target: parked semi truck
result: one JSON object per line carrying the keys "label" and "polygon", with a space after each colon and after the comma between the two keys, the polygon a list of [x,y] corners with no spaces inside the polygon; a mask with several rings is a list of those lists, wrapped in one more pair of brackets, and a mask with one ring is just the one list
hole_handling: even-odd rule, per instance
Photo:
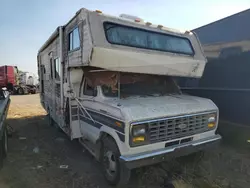
{"label": "parked semi truck", "polygon": [[76,14],[66,25],[58,27],[55,31],[40,49],[38,53],[38,66],[40,81],[40,89],[41,103],[48,114],[50,124],[58,125],[71,139],[77,139],[101,163],[105,177],[109,183],[114,185],[125,183],[130,179],[130,169],[162,162],[170,158],[191,154],[203,150],[217,143],[222,137],[216,133],[219,116],[219,111],[217,107],[211,100],[182,94],[173,77],[201,77],[207,60],[204,55],[199,41],[195,34],[189,31],[183,32],[165,27],[161,25],[154,25],[132,16],[115,17],[106,15],[99,11],[92,11],[85,9],[81,9]]}
{"label": "parked semi truck", "polygon": [[[31,93],[31,94],[35,94],[36,92],[36,83],[38,82],[37,79],[34,74],[29,73],[25,72],[20,73],[17,67],[15,66],[3,65],[5,66],[0,66],[0,88],[6,87],[8,91],[14,94],[19,94],[21,95]],[[28,74],[29,76],[26,75]]]}
{"label": "parked semi truck", "polygon": [[10,104],[10,100],[8,91],[4,90],[5,89],[0,89],[0,169],[2,168],[3,164],[3,160],[6,158],[8,149],[8,141],[7,126],[5,122],[7,116],[8,110]]}

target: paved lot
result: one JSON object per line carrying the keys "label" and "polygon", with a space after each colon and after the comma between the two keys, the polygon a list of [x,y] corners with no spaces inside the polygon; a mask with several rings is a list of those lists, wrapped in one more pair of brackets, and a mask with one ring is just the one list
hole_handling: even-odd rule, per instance
{"label": "paved lot", "polygon": [[[39,95],[26,95],[24,96],[11,96],[12,99],[7,122],[14,130],[12,136],[9,140],[9,154],[4,167],[0,173],[0,188],[82,188],[93,187],[106,188],[110,187],[106,183],[101,173],[100,166],[89,153],[82,148],[76,141],[71,141],[61,132],[47,124],[46,114],[40,105]],[[222,145],[217,149],[207,153],[201,163],[191,162],[186,159],[182,160],[167,162],[163,164],[137,170],[133,172],[131,184],[126,187],[156,187],[154,188],[166,187],[169,179],[174,179],[177,188],[193,187],[212,188],[217,188],[221,187],[226,188],[245,188],[250,187],[250,155],[249,148],[241,149],[225,145]],[[60,165],[69,165],[66,169],[60,168]]]}

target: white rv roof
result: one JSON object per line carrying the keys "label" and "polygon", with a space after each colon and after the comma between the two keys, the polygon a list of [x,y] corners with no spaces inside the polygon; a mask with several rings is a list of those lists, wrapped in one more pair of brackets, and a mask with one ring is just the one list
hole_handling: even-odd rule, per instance
{"label": "white rv roof", "polygon": [[[163,30],[175,33],[181,34],[185,34],[185,32],[189,33],[191,31],[183,31],[176,29],[167,27],[160,24],[154,24],[150,22],[146,22],[141,18],[140,17],[126,14],[120,14],[120,16],[119,17],[107,14],[101,13],[98,14],[106,17],[109,18],[114,18],[120,20],[131,22],[139,25],[146,26],[150,27],[155,28],[161,27],[161,30]],[[94,12],[92,11],[91,11],[89,12]],[[86,10],[85,8],[84,10]]]}
{"label": "white rv roof", "polygon": [[[82,66],[92,66],[114,71],[154,74],[178,76],[193,77],[201,77],[203,73],[206,61],[201,45],[195,33],[187,31],[184,32],[179,30],[169,28],[161,25],[157,25],[146,22],[137,16],[125,15],[121,17],[112,16],[104,14],[100,11],[90,11],[83,8],[76,13],[76,14],[64,27],[68,26],[75,17],[79,16],[78,19],[87,20],[87,25],[89,34],[91,37],[91,43],[83,44],[83,48],[87,48],[92,50],[83,50],[83,57],[89,62],[81,62]],[[190,43],[193,52],[192,54],[178,53],[171,51],[167,51],[148,48],[139,47],[128,45],[113,43],[109,41],[104,27],[105,23],[113,23],[123,27],[137,29],[141,31],[167,36],[172,36],[176,38],[180,38],[187,39]],[[56,37],[58,36],[58,28],[38,52],[40,52]],[[85,36],[86,31],[81,34]],[[173,44],[165,44],[168,46]],[[68,66],[74,66],[73,64]]]}
{"label": "white rv roof", "polygon": [[[154,25],[150,23],[135,19],[136,20],[123,19],[125,18],[111,16],[101,13],[92,11],[88,13],[90,26],[94,42],[92,57],[89,65],[115,71],[140,73],[153,74],[192,77],[201,77],[203,73],[206,61],[200,42],[194,33],[188,31],[184,32],[159,25]],[[154,49],[149,49],[138,47],[131,47],[130,45],[118,44],[108,41],[107,34],[104,27],[105,23],[114,23],[122,27],[135,29],[139,31],[147,32],[164,36],[172,36],[176,38],[184,39],[189,41],[193,52],[192,54],[188,54]],[[129,33],[129,30],[125,31]]]}

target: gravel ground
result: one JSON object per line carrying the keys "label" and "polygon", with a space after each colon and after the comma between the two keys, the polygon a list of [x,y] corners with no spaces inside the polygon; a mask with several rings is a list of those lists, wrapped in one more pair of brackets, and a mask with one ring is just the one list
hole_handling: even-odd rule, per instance
{"label": "gravel ground", "polygon": [[[7,124],[13,128],[13,133],[9,140],[9,152],[8,157],[0,174],[0,188],[88,188],[109,188],[101,173],[100,166],[90,154],[79,144],[75,141],[71,141],[61,132],[47,124],[46,114],[40,105],[39,95],[25,95],[23,96],[12,96],[11,104],[8,116]],[[205,156],[201,162],[190,162],[189,158],[184,158],[167,162],[159,165],[143,168],[133,171],[131,183],[126,187],[149,187],[158,188],[163,187],[168,188],[168,184],[169,180],[173,180],[176,188],[245,188],[250,187],[250,156],[249,148],[243,148],[233,147],[223,144],[212,151],[205,153]]]}

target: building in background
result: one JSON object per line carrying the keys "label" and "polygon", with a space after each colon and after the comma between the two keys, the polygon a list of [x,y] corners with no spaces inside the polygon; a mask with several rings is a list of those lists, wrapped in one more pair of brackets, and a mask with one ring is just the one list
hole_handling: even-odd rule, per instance
{"label": "building in background", "polygon": [[225,18],[193,30],[198,36],[203,46],[204,51],[208,59],[208,61],[202,79],[181,79],[179,80],[184,92],[212,99],[218,106],[220,110],[220,115],[222,119],[232,122],[243,124],[250,125],[250,50],[250,9],[244,11]]}
{"label": "building in background", "polygon": [[235,55],[240,53],[244,51],[249,51],[250,47],[249,40],[250,42],[250,21],[249,23],[250,15],[250,8],[244,11],[225,18],[209,24],[198,28],[193,30],[198,35],[200,40],[203,45],[204,50],[207,56],[207,57],[214,58],[221,57],[223,58],[229,55]]}

